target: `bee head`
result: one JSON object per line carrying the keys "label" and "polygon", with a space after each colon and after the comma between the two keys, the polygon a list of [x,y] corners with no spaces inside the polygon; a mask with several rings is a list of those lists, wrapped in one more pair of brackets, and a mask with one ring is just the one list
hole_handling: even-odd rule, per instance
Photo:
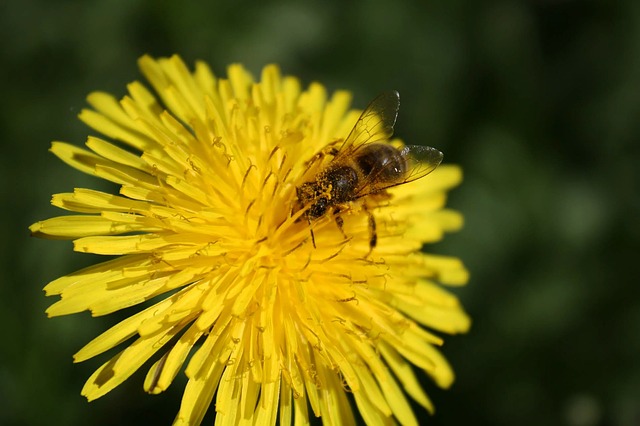
{"label": "bee head", "polygon": [[322,187],[315,182],[306,182],[296,189],[299,206],[302,208],[309,206],[306,214],[309,219],[317,219],[325,214],[329,206],[329,200],[326,195],[322,195]]}
{"label": "bee head", "polygon": [[315,219],[320,217],[324,215],[328,209],[329,203],[327,197],[318,197],[315,201],[310,207],[307,214],[311,219]]}

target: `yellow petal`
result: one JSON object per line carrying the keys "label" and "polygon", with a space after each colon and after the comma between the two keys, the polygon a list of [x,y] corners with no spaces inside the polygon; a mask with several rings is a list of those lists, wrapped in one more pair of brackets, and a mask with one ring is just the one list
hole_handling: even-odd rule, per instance
{"label": "yellow petal", "polygon": [[169,352],[154,364],[154,365],[149,371],[145,380],[144,387],[145,391],[154,394],[160,393],[167,389],[176,376],[194,345],[203,334],[200,330],[192,326],[188,331],[184,333]]}
{"label": "yellow petal", "polygon": [[44,221],[38,222],[30,226],[30,230],[34,236],[44,236],[51,238],[70,239],[89,236],[108,235],[115,235],[130,232],[140,231],[146,228],[143,224],[125,223],[118,223],[101,216],[67,216],[52,218]]}
{"label": "yellow petal", "polygon": [[159,303],[138,313],[133,315],[107,330],[87,344],[74,355],[74,362],[81,362],[98,355],[111,349],[135,335],[139,324],[146,319],[153,317],[158,309],[160,309],[171,304],[170,298]]}
{"label": "yellow petal", "polygon": [[169,328],[164,332],[157,335],[152,338],[139,339],[134,342],[123,351],[102,366],[92,374],[85,384],[81,393],[90,401],[94,400],[104,395],[120,384],[131,375],[156,352],[165,344],[169,342],[175,334],[179,332],[180,328]]}

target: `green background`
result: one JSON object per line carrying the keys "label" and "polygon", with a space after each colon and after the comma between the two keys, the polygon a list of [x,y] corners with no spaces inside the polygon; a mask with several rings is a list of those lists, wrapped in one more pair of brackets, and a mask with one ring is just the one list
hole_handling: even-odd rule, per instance
{"label": "green background", "polygon": [[398,89],[403,97],[396,133],[411,144],[428,144],[445,152],[445,161],[463,165],[466,182],[451,194],[450,205],[466,214],[466,228],[428,250],[461,257],[473,274],[469,285],[457,292],[475,321],[470,334],[448,338],[444,350],[459,376],[449,392],[425,384],[436,405],[438,414],[422,422],[433,425],[640,425],[640,286],[637,279],[640,249],[640,210],[638,162],[640,154],[640,2],[583,0],[481,1],[262,2],[76,1],[26,0],[0,4],[0,120],[2,215],[0,290],[0,425],[169,424],[177,410],[183,379],[162,396],[146,396],[142,390],[143,374],[138,374],[105,397],[89,405],[79,393],[83,382],[105,358],[73,366],[71,356],[77,349],[122,316],[92,319],[86,314],[47,320],[43,310],[55,300],[45,298],[41,288],[50,280],[96,261],[96,257],[72,253],[70,243],[30,239],[27,225],[60,212],[49,205],[50,194],[80,187],[111,189],[108,185],[68,168],[47,152],[51,139],[82,144],[90,131],[76,119],[88,92],[98,89],[124,96],[126,83],[141,78],[135,62],[141,54],[166,55],[179,52],[188,63],[203,58],[221,76],[230,62],[242,62],[256,74],[265,63],[278,62],[285,73],[299,76],[305,84],[318,80],[329,87],[353,89],[359,108],[383,90]]}

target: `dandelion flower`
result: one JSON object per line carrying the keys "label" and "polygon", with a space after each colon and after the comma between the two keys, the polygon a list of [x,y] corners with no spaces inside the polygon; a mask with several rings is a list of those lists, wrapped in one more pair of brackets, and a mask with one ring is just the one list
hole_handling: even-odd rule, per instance
{"label": "dandelion flower", "polygon": [[[468,275],[459,259],[423,253],[421,248],[463,225],[460,213],[444,208],[447,190],[459,183],[462,174],[456,166],[442,165],[426,178],[388,189],[388,197],[366,208],[356,206],[341,212],[341,228],[332,215],[310,218],[299,204],[297,190],[309,177],[309,167],[320,168],[332,159],[325,148],[346,138],[360,114],[349,110],[352,95],[341,90],[329,96],[322,85],[314,83],[304,90],[296,78],[283,76],[275,65],[265,67],[258,82],[240,65],[230,65],[227,79],[217,78],[204,63],[197,63],[192,73],[179,57],[155,59],[144,55],[138,64],[154,91],[134,81],[122,101],[100,91],[87,97],[92,108],[81,111],[80,119],[106,138],[89,136],[86,149],[55,141],[50,150],[69,166],[119,185],[119,195],[86,189],[53,195],[52,205],[75,213],[38,222],[29,228],[35,236],[72,240],[75,251],[112,256],[109,260],[52,281],[44,289],[47,294],[61,297],[46,312],[51,317],[89,310],[95,317],[140,304],[140,311],[109,329],[75,353],[74,362],[81,362],[117,347],[122,351],[103,364],[87,381],[81,393],[91,401],[105,395],[145,365],[148,370],[143,388],[152,395],[165,391],[182,369],[188,378],[175,424],[198,424],[213,404],[217,424],[308,424],[313,415],[327,424],[354,424],[350,393],[366,424],[418,424],[409,397],[431,412],[434,407],[420,385],[416,370],[425,371],[439,387],[449,387],[455,375],[437,347],[443,343],[437,332],[452,334],[467,331],[470,321],[457,300],[445,287],[465,284]],[[375,219],[377,244],[371,248],[371,217]]]}

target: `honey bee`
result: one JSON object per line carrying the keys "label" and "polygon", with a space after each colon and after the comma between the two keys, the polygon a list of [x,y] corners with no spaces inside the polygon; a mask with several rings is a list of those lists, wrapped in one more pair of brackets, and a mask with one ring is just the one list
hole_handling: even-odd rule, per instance
{"label": "honey bee", "polygon": [[311,222],[328,214],[332,215],[340,231],[344,234],[341,213],[349,209],[352,202],[363,198],[362,206],[368,217],[370,234],[369,253],[376,247],[378,238],[375,218],[367,206],[366,200],[383,200],[390,198],[387,189],[410,182],[425,176],[434,170],[442,162],[443,154],[435,148],[409,145],[398,148],[389,143],[399,110],[399,93],[395,91],[383,93],[374,99],[363,112],[348,136],[337,149],[340,140],[333,143],[312,158],[307,164],[311,165],[328,155],[332,157],[326,166],[311,179],[296,188],[298,210],[306,209],[303,215],[309,223],[313,246],[316,246]]}

